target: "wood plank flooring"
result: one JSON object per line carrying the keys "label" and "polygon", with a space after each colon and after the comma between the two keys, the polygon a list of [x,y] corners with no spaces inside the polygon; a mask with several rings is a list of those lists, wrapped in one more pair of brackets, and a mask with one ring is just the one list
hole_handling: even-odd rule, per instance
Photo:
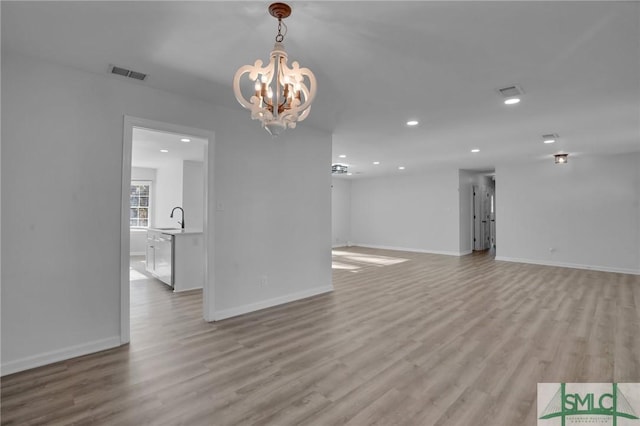
{"label": "wood plank flooring", "polygon": [[131,345],[3,377],[1,385],[2,425],[139,425],[416,425],[489,426],[536,425],[536,390],[537,382],[640,382],[640,276],[500,262],[482,254],[457,257],[355,248],[334,250],[334,292],[212,324],[201,321],[201,293],[172,294],[166,286],[145,278],[132,281]]}

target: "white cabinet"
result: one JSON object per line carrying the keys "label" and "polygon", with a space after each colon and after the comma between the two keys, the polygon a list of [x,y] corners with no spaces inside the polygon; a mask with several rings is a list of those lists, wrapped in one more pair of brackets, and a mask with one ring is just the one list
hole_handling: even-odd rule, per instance
{"label": "white cabinet", "polygon": [[174,282],[173,277],[173,236],[159,231],[149,229],[147,233],[146,262],[146,270],[154,276],[166,284],[172,287]]}
{"label": "white cabinet", "polygon": [[173,236],[166,234],[159,234],[155,247],[155,273],[156,277],[173,288],[174,281],[173,276]]}
{"label": "white cabinet", "polygon": [[204,245],[203,234],[201,230],[174,230],[148,229],[147,234],[146,259],[146,270],[156,278],[173,288],[177,292],[202,288],[204,281]]}
{"label": "white cabinet", "polygon": [[148,232],[146,242],[146,256],[145,267],[147,272],[154,273],[155,271],[155,243],[154,236]]}
{"label": "white cabinet", "polygon": [[188,232],[174,235],[174,291],[176,292],[202,288],[204,281],[204,247],[203,232]]}

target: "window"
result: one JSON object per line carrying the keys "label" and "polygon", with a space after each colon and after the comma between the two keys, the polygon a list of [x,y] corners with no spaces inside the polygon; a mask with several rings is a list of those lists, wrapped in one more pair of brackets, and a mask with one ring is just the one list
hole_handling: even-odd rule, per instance
{"label": "window", "polygon": [[151,181],[132,181],[130,195],[130,228],[148,228],[150,224],[150,205]]}

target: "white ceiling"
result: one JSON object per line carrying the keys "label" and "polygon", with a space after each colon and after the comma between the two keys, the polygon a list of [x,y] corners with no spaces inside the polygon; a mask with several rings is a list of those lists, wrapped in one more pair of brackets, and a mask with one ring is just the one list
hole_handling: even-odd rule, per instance
{"label": "white ceiling", "polygon": [[[350,163],[355,178],[390,173],[404,173],[444,166],[488,171],[504,161],[550,160],[553,153],[564,151],[574,156],[640,151],[640,2],[525,2],[317,1],[293,3],[285,42],[290,58],[314,71],[320,88],[308,119],[299,126],[311,126],[333,132],[333,161]],[[2,2],[2,47],[105,75],[110,63],[146,73],[150,76],[143,84],[181,93],[239,110],[230,85],[237,67],[268,57],[276,31],[276,21],[266,13],[269,2]],[[521,104],[505,107],[495,89],[517,83],[526,91]],[[541,135],[558,132],[560,140],[551,146],[542,144]],[[421,122],[415,129],[403,124],[413,117]],[[248,126],[259,126],[246,112]],[[473,147],[482,150],[476,154],[469,153]],[[397,171],[399,165],[407,166],[404,172]]]}
{"label": "white ceiling", "polygon": [[[205,139],[199,138],[189,135],[164,132],[141,128],[134,128],[132,139],[132,166],[136,167],[157,168],[167,163],[177,159],[181,160],[204,161],[204,147],[207,142]],[[190,139],[190,142],[181,142],[183,138]],[[169,152],[160,151],[165,150]]]}

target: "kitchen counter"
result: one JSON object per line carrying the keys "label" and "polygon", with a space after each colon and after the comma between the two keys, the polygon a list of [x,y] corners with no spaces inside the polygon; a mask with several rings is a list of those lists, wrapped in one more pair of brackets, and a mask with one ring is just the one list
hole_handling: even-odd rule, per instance
{"label": "kitchen counter", "polygon": [[156,231],[166,234],[172,235],[195,234],[203,233],[203,229],[191,228],[185,228],[184,230],[179,228],[149,228],[149,230]]}
{"label": "kitchen counter", "polygon": [[204,237],[202,229],[192,228],[149,228],[147,234],[147,248],[146,265],[147,271],[164,283],[172,287],[174,292],[178,292],[202,288],[204,281]]}

